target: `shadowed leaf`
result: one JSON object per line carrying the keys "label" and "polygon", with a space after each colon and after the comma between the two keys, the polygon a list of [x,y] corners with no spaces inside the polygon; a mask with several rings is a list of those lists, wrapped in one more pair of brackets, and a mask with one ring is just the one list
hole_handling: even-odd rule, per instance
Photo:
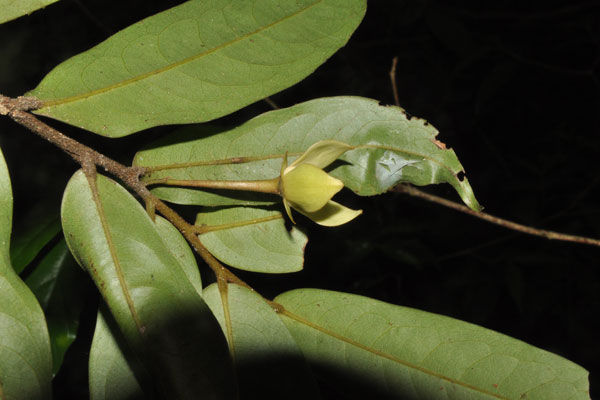
{"label": "shadowed leaf", "polygon": [[25,231],[17,233],[12,240],[11,247],[11,262],[16,272],[21,273],[30,262],[34,260],[39,253],[61,230],[59,215],[46,215],[32,222],[32,226],[28,227]]}
{"label": "shadowed leaf", "polygon": [[[288,331],[273,309],[256,293],[246,288],[230,283],[227,290],[228,313],[230,321],[231,331],[228,335],[238,378],[240,383],[240,395],[246,399],[319,399],[320,395],[315,382],[301,351]],[[222,301],[217,285],[213,284],[205,289],[204,298],[219,321],[222,329],[227,334],[227,324]]]}
{"label": "shadowed leaf", "polygon": [[132,361],[128,359],[124,353],[125,344],[121,334],[114,322],[110,325],[106,320],[103,311],[99,311],[89,357],[89,387],[91,400],[125,400],[144,399],[149,398],[143,392],[131,366]]}
{"label": "shadowed leaf", "polygon": [[496,332],[458,320],[413,309],[392,305],[361,296],[315,289],[299,289],[279,295],[275,300],[286,308],[280,315],[310,363],[320,371],[321,377],[344,391],[368,392],[374,398],[419,399],[427,400],[442,399],[515,399],[542,400],[589,399],[588,373],[583,368],[558,356]]}
{"label": "shadowed leaf", "polygon": [[52,364],[50,344],[44,315],[34,295],[11,267],[9,248],[12,223],[12,194],[10,180],[2,152],[0,150],[0,397],[8,399],[49,399],[51,395]]}
{"label": "shadowed leaf", "polygon": [[153,381],[162,393],[174,398],[190,398],[209,397],[230,398],[235,395],[235,387],[231,385],[231,367],[225,340],[214,317],[189,279],[178,258],[165,243],[154,223],[140,204],[119,184],[100,175],[90,180],[80,171],[72,177],[65,191],[62,207],[63,230],[69,247],[76,259],[92,277],[108,306],[129,346],[151,369]]}

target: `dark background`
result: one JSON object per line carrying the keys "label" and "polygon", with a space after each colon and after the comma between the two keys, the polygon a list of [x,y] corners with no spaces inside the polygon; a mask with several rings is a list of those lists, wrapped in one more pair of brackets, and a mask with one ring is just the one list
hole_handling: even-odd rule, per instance
{"label": "dark background", "polygon": [[[271,98],[282,107],[321,96],[358,95],[393,103],[389,74],[393,57],[398,56],[397,76],[400,104],[411,114],[426,119],[441,131],[439,138],[457,152],[480,203],[492,214],[526,224],[572,234],[600,237],[599,191],[600,117],[600,1],[466,1],[370,0],[366,18],[348,44],[305,81]],[[592,398],[598,391],[600,369],[597,321],[600,309],[600,248],[521,235],[424,201],[396,193],[362,199],[345,192],[340,202],[366,211],[357,221],[337,229],[327,229],[299,220],[310,231],[304,272],[283,276],[240,275],[268,297],[295,287],[317,287],[354,293],[458,318],[490,328],[566,357],[590,370]],[[33,88],[54,65],[93,46],[133,22],[182,2],[173,0],[63,0],[42,11],[0,26],[0,94],[17,96]],[[63,187],[77,166],[66,156],[5,118],[0,119],[0,142],[13,179],[16,227],[34,211],[57,212]],[[57,395],[86,392],[85,370],[94,312],[92,318],[83,318],[78,340],[67,355],[65,368],[56,379]],[[171,130],[161,127],[123,139],[104,139],[51,120],[51,125],[113,157],[128,163],[138,147]],[[218,122],[236,124],[270,109],[261,101]],[[460,201],[449,185],[425,187],[426,191]]]}

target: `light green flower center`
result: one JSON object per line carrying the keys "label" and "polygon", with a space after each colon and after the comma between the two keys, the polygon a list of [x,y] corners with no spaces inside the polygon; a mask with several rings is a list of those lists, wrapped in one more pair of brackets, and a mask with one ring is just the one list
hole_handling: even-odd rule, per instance
{"label": "light green flower center", "polygon": [[343,182],[329,175],[321,169],[310,164],[300,164],[292,169],[285,171],[282,180],[282,195],[291,203],[294,208],[300,208],[307,212],[314,212],[324,207],[330,199],[344,187]]}

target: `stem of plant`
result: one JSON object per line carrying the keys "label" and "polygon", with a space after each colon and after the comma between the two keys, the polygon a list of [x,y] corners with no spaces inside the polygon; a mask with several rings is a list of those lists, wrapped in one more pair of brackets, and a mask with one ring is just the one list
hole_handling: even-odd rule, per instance
{"label": "stem of plant", "polygon": [[519,232],[548,239],[586,244],[600,247],[600,240],[592,238],[566,234],[532,227],[520,224],[485,213],[475,211],[465,206],[437,196],[429,194],[418,189],[413,186],[406,184],[400,184],[391,189],[390,191],[406,194],[453,209],[497,225]]}
{"label": "stem of plant", "polygon": [[35,99],[23,97],[13,99],[0,95],[0,115],[7,115],[16,122],[55,145],[68,154],[81,166],[92,164],[103,169],[119,179],[145,202],[147,207],[156,209],[179,230],[197,252],[213,271],[218,279],[224,279],[229,282],[253,289],[224,266],[211,254],[201,242],[196,234],[193,226],[183,219],[180,215],[151,193],[140,179],[140,175],[145,171],[141,167],[128,167],[103,155],[65,135],[44,123],[27,111],[39,107],[39,102]]}

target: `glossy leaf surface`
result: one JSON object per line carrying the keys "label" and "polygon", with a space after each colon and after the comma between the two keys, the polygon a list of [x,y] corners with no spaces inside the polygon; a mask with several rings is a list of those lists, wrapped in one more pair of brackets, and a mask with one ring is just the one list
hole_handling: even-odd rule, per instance
{"label": "glossy leaf surface", "polygon": [[[315,382],[301,351],[293,338],[275,312],[258,294],[238,285],[229,284],[227,291],[227,315],[224,311],[223,303],[217,285],[213,284],[205,289],[204,298],[219,321],[221,327],[228,337],[236,368],[236,374],[240,383],[240,392],[243,399],[316,399],[320,398]],[[228,314],[229,324],[226,319]]]}
{"label": "glossy leaf surface", "polygon": [[[284,153],[288,151],[290,162],[317,141],[331,139],[352,145],[356,148],[343,154],[340,162],[331,166],[331,175],[343,181],[345,185],[360,195],[368,196],[382,193],[399,182],[408,182],[419,186],[444,182],[452,185],[467,205],[474,209],[480,208],[467,179],[459,179],[463,169],[453,150],[444,148],[436,138],[437,130],[426,122],[416,118],[408,119],[403,110],[393,106],[381,106],[374,100],[355,97],[335,97],[313,100],[285,109],[265,113],[236,128],[221,133],[217,128],[198,126],[185,128],[168,138],[154,144],[152,148],[137,153],[134,164],[145,166],[171,166],[157,168],[148,178],[153,180],[164,178],[187,180],[242,180],[269,179],[279,176]],[[232,191],[211,191],[187,188],[157,187],[153,192],[161,198],[177,203],[209,205],[260,204],[281,201],[274,196],[253,197]]]}
{"label": "glossy leaf surface", "polygon": [[114,35],[101,44],[59,65],[29,94],[45,101],[37,113],[51,117],[105,136],[119,137],[157,125],[202,122],[228,114],[296,83],[311,73],[347,41],[363,17],[366,7],[366,0],[304,0],[294,1],[264,0],[260,1],[192,0],[139,22]]}
{"label": "glossy leaf surface", "polygon": [[320,370],[324,379],[338,379],[337,386],[343,390],[366,390],[375,398],[424,399],[513,399],[544,400],[589,399],[588,374],[584,369],[565,359],[494,331],[450,318],[350,294],[312,289],[299,289],[279,295],[274,301],[284,306],[286,311],[280,314],[310,363]]}
{"label": "glossy leaf surface", "polygon": [[44,315],[35,297],[11,266],[9,248],[12,223],[12,194],[10,180],[2,152],[0,150],[0,394],[3,399],[47,399],[51,397],[52,359],[49,340]]}
{"label": "glossy leaf surface", "polygon": [[305,234],[296,227],[286,226],[286,222],[279,211],[254,208],[231,207],[219,209],[213,212],[209,209],[197,215],[196,226],[211,228],[226,228],[207,232],[199,235],[200,240],[215,256],[223,262],[234,267],[250,271],[266,273],[284,273],[302,270],[304,259],[304,249],[308,240]]}
{"label": "glossy leaf surface", "polygon": [[121,334],[115,324],[109,325],[103,313],[99,310],[91,347],[89,361],[89,387],[91,400],[129,400],[146,398],[123,350],[125,344]]}
{"label": "glossy leaf surface", "polygon": [[60,239],[48,252],[33,269],[25,281],[40,303],[44,311],[48,326],[52,351],[53,367],[53,374],[57,373],[63,361],[64,355],[77,336],[80,315],[84,305],[86,290],[90,289],[92,285],[87,285],[87,279],[71,255],[64,239]]}
{"label": "glossy leaf surface", "polygon": [[59,0],[0,0],[0,23],[3,23],[31,13],[37,10],[55,2]]}
{"label": "glossy leaf surface", "polygon": [[140,204],[119,184],[100,175],[90,180],[80,170],[70,180],[64,194],[62,208],[63,229],[69,246],[76,259],[92,277],[129,345],[139,357],[151,366],[154,381],[163,393],[168,393],[175,398],[189,398],[210,397],[228,398],[233,397],[236,389],[227,383],[231,378],[231,367],[225,340],[216,320],[190,281],[178,259],[165,244],[154,223]]}

